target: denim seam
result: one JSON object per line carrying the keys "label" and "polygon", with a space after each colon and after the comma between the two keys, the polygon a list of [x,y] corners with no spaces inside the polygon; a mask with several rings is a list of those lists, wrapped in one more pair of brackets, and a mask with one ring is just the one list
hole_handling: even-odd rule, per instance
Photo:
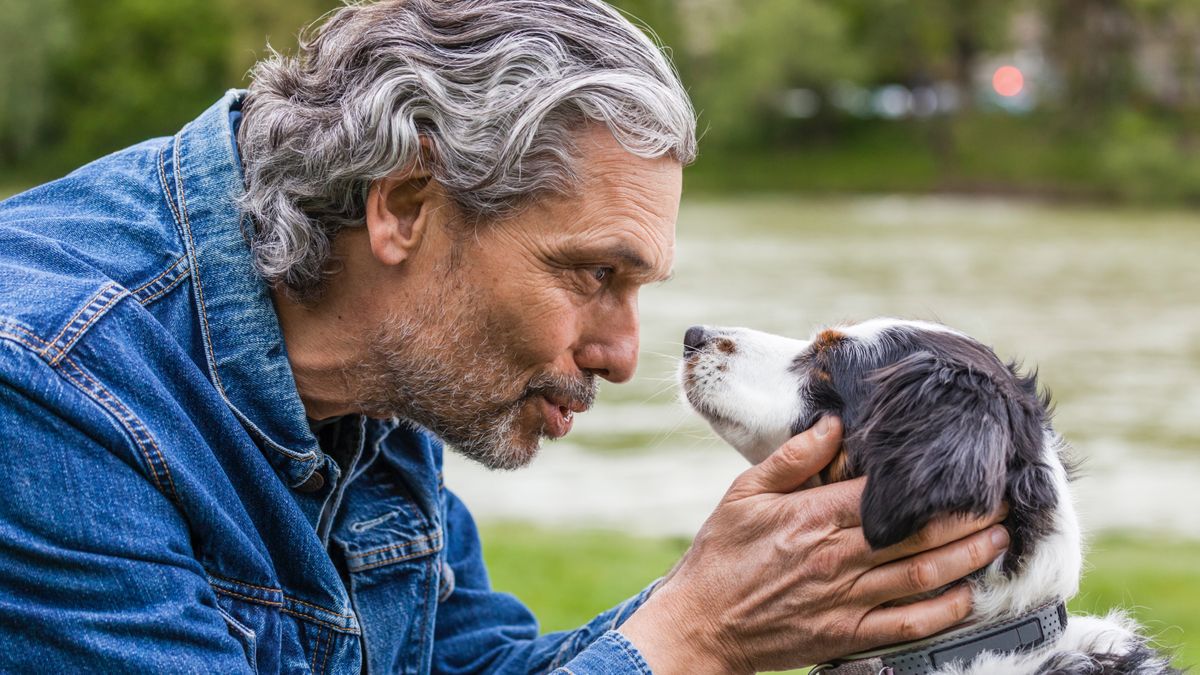
{"label": "denim seam", "polygon": [[[86,372],[81,366],[72,359],[65,357],[64,362],[75,368],[77,373],[87,380],[99,390],[97,393],[108,397],[113,405],[120,409],[124,416],[118,415],[110,409],[121,421],[132,436],[145,457],[156,484],[158,484],[158,468],[146,450],[145,446],[133,426],[141,430],[157,457],[170,488],[170,494],[163,493],[176,504],[180,503],[178,493],[169,469],[160,449],[149,431],[136,415],[123,404],[120,400]],[[103,404],[100,398],[93,397],[93,399]],[[61,371],[66,374],[65,370]]]}
{"label": "denim seam", "polygon": [[300,454],[283,447],[271,439],[255,425],[244,419],[243,415],[235,409],[228,399],[217,368],[217,360],[213,351],[211,330],[208,322],[199,270],[197,266],[197,254],[187,206],[186,190],[183,183],[182,172],[183,157],[181,151],[182,131],[174,138],[174,178],[179,194],[182,229],[187,239],[189,263],[194,273],[194,283],[199,301],[197,311],[202,323],[205,349],[214,383],[223,400],[234,410],[236,416],[243,420],[248,431],[260,438],[272,449],[295,461],[308,463],[318,459],[317,453]]}
{"label": "denim seam", "polygon": [[[347,556],[347,560],[359,559],[391,550],[411,546],[432,540],[441,538],[441,532],[435,532],[419,538],[396,544],[369,550],[368,551]],[[440,549],[440,545],[423,552],[433,552]]]}
{"label": "denim seam", "polygon": [[[130,293],[116,283],[111,282],[103,287],[77,311],[54,339],[53,338],[40,355],[44,358],[53,350],[54,356],[47,361],[51,366],[55,366],[98,319],[105,315],[115,303]],[[85,315],[89,317],[81,327],[73,328]],[[58,344],[65,340],[64,344]]]}
{"label": "denim seam", "polygon": [[147,306],[160,297],[177,287],[183,281],[190,277],[190,270],[185,269],[180,275],[176,277],[168,284],[149,296],[138,300],[143,306]]}
{"label": "denim seam", "polygon": [[149,281],[131,290],[131,294],[136,296],[153,284],[161,279],[165,276],[186,259],[186,255],[182,255],[167,268]]}
{"label": "denim seam", "polygon": [[328,629],[321,631],[319,627],[316,632],[316,637],[310,659],[310,671],[315,673],[317,666],[317,655],[320,650],[323,637],[328,635],[329,633]]}
{"label": "denim seam", "polygon": [[435,549],[425,550],[398,557],[384,559],[360,566],[353,566],[350,572],[360,572],[396,563],[429,555],[441,550],[441,547]]}
{"label": "denim seam", "polygon": [[[57,335],[49,341],[49,345],[54,345],[59,342],[75,322],[93,303],[97,302],[99,298],[106,294],[116,284],[111,282],[102,287],[86,302],[82,305],[66,323]],[[46,347],[48,352],[50,347]],[[46,356],[43,352],[42,356]]]}
{"label": "denim seam", "polygon": [[326,646],[323,654],[319,671],[322,674],[326,672],[326,667],[330,652],[332,651],[333,636],[332,631],[327,629],[327,633]]}
{"label": "denim seam", "polygon": [[180,223],[180,214],[174,197],[170,191],[165,171],[165,165],[166,149],[170,142],[164,144],[159,150],[158,172],[161,186],[163,190],[165,199],[169,206],[176,224],[177,232],[181,230]]}
{"label": "denim seam", "polygon": [[[57,359],[61,360],[72,347],[76,344],[95,322],[101,318],[120,300],[128,295],[128,291],[115,284],[112,288],[113,293],[104,302],[104,304],[93,309],[91,315],[86,323],[73,334],[68,342],[62,346],[57,348],[59,352]],[[50,364],[54,365],[53,360]]]}
{"label": "denim seam", "polygon": [[229,585],[246,587],[279,596],[284,601],[263,600],[268,603],[279,604],[292,603],[304,606],[342,618],[353,619],[356,615],[338,612],[321,606],[298,599],[283,592],[282,589],[258,585],[220,575],[206,570],[208,576]]}
{"label": "denim seam", "polygon": [[[145,283],[130,291],[131,294],[140,304],[145,305],[155,298],[162,294],[166,290],[163,288],[151,289],[188,259],[185,253],[156,277]],[[174,286],[181,278],[187,274],[186,266],[181,273],[168,281],[162,283],[168,288]],[[146,293],[150,293],[149,297],[142,297]]]}
{"label": "denim seam", "polygon": [[346,628],[336,625],[308,614],[290,609],[285,606],[280,606],[279,610],[292,616],[300,618],[345,634],[359,635],[360,631],[356,629]]}
{"label": "denim seam", "polygon": [[619,638],[614,635],[608,638],[610,641],[614,642],[627,657],[637,668],[639,673],[646,675],[652,675],[650,668],[640,653],[631,649],[626,638]]}
{"label": "denim seam", "polygon": [[[153,438],[138,418],[134,415],[110,392],[89,375],[71,357],[64,357],[63,362],[71,366],[81,376],[93,384],[100,391],[94,391],[82,383],[63,368],[51,366],[53,370],[72,382],[78,390],[107,411],[120,425],[139,449],[145,461],[152,480],[156,488],[175,503],[180,503],[171,475]],[[50,347],[35,334],[19,326],[10,324],[8,327],[25,333],[26,337],[2,330],[0,336],[11,339],[38,353],[43,353]],[[131,425],[135,425],[143,431],[162,463],[162,467],[170,483],[171,490],[170,494],[163,488],[155,462]],[[117,411],[113,410],[112,405],[116,406],[128,416],[129,420]],[[111,404],[101,397],[101,393],[111,400]],[[42,345],[41,351],[37,344]]]}

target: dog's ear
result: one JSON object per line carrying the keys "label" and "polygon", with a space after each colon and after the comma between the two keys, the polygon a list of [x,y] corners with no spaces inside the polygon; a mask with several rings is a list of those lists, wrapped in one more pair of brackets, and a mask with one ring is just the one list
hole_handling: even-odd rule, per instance
{"label": "dog's ear", "polygon": [[918,352],[873,373],[869,380],[874,384],[857,427],[846,440],[846,447],[868,478],[861,505],[865,538],[874,549],[892,545],[914,534],[936,515],[943,513],[985,515],[997,509],[1005,494],[1015,446],[1022,446],[1024,456],[1032,452],[1035,463],[1044,421],[1038,405],[1030,405],[1015,383],[996,380],[1012,376],[1005,368],[991,375],[987,369],[928,353]]}

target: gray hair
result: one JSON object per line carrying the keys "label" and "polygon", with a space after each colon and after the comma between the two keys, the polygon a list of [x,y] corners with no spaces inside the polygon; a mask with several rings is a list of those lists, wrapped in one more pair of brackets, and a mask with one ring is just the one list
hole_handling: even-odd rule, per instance
{"label": "gray hair", "polygon": [[616,10],[597,0],[388,0],[342,7],[302,40],[295,58],[274,52],[254,67],[238,134],[247,190],[238,205],[255,220],[254,259],[260,275],[302,299],[318,296],[326,278],[331,238],[342,228],[365,223],[365,196],[371,183],[406,167],[425,166],[465,218],[482,223],[512,214],[544,194],[568,195],[578,187],[573,138],[589,123],[604,124],[626,150],[645,159],[669,156],[687,165],[696,155],[695,113],[672,65],[656,44]]}

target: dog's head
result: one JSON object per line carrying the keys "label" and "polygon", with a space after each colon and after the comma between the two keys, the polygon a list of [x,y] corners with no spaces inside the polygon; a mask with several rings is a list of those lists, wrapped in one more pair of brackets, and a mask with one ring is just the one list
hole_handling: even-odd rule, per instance
{"label": "dog's head", "polygon": [[819,476],[824,483],[867,475],[861,510],[867,542],[877,548],[896,543],[921,529],[933,516],[944,513],[986,515],[1007,499],[1010,509],[1007,525],[1012,539],[1006,564],[1017,564],[1025,547],[1045,532],[1056,497],[1052,476],[1043,454],[1048,427],[1048,400],[1039,397],[1035,377],[1020,374],[1013,364],[1004,364],[992,350],[960,332],[935,324],[880,318],[863,323],[822,330],[809,340],[794,340],[741,328],[694,327],[687,332],[680,376],[687,401],[707,419],[716,432],[752,462],[759,462],[792,436],[810,427],[823,415],[836,414],[843,420],[843,451]]}

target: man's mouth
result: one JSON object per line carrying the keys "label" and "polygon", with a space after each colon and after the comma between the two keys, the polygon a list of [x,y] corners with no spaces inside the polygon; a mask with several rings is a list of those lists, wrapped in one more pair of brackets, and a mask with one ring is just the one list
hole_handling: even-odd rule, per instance
{"label": "man's mouth", "polygon": [[551,438],[560,438],[568,434],[573,425],[573,417],[576,412],[583,412],[588,409],[588,405],[582,401],[572,400],[550,395],[544,395],[540,397],[544,416],[546,420],[545,433]]}

